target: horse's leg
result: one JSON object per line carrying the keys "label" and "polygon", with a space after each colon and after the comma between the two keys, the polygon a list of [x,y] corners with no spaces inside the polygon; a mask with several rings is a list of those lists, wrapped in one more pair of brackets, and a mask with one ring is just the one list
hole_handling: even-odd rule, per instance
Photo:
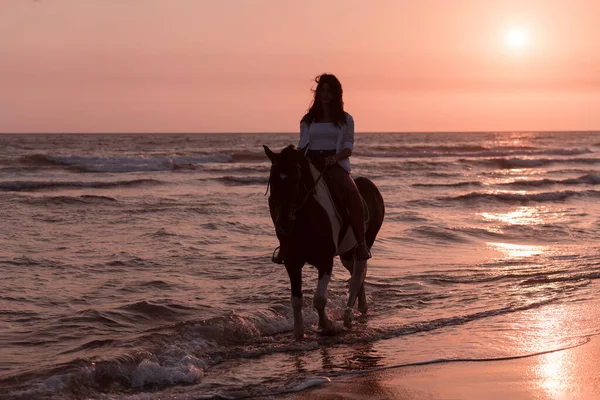
{"label": "horse's leg", "polygon": [[286,269],[290,279],[291,289],[291,302],[293,310],[294,320],[294,338],[301,341],[304,337],[304,331],[302,311],[303,300],[302,295],[302,265],[289,263],[287,260],[285,263]]}
{"label": "horse's leg", "polygon": [[[349,296],[346,308],[344,312],[344,325],[349,329],[352,325],[352,320],[353,314],[352,310],[362,288],[363,295],[364,297],[364,290],[363,286],[367,268],[367,260],[357,260],[352,258],[353,266],[349,290]],[[364,306],[366,306],[366,298],[363,298]]]}
{"label": "horse's leg", "polygon": [[327,301],[327,290],[328,284],[330,280],[331,269],[330,267],[328,272],[319,268],[319,279],[316,291],[313,300],[313,304],[317,311],[319,316],[319,328],[326,332],[327,332],[333,327],[328,318],[325,312],[325,308]]}
{"label": "horse's leg", "polygon": [[[363,278],[363,283],[360,288],[357,295],[358,303],[358,309],[361,314],[366,314],[368,310],[368,307],[365,290],[364,280]],[[344,258],[340,257],[340,259],[344,267],[349,271],[352,277],[354,266],[354,260],[352,257],[348,258]],[[364,274],[366,277],[366,269]]]}
{"label": "horse's leg", "polygon": [[358,294],[358,310],[361,314],[365,315],[368,311],[368,307],[365,290],[364,287],[364,281],[362,285]]}

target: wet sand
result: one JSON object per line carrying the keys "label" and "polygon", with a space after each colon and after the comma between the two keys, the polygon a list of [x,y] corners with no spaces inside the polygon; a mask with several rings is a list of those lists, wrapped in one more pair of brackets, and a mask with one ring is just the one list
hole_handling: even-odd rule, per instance
{"label": "wet sand", "polygon": [[[278,399],[293,400],[391,399],[412,400],[439,399],[448,400],[465,399],[510,400],[575,399],[600,399],[600,338],[592,337],[587,343],[573,348],[524,358],[495,361],[469,362],[453,362],[394,368],[334,379],[329,383],[297,393],[277,396]],[[270,400],[276,397],[263,397]]]}

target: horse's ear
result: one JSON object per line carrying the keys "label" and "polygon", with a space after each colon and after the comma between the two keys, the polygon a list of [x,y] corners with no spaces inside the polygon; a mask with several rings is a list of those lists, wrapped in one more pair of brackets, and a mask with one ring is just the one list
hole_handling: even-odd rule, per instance
{"label": "horse's ear", "polygon": [[264,150],[269,159],[271,160],[272,164],[274,164],[277,162],[279,155],[280,154],[275,153],[268,148],[268,146],[264,145],[263,146]]}

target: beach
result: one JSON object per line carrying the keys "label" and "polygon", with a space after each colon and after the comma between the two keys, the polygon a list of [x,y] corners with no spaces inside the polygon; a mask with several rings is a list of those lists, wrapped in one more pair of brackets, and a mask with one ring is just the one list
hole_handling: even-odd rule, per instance
{"label": "beach", "polygon": [[591,400],[600,398],[600,338],[594,337],[584,344],[571,348],[534,356],[506,360],[475,362],[443,362],[427,365],[385,369],[379,371],[343,377],[302,392],[283,396],[265,397],[260,399],[310,400],[356,400],[363,399],[392,400],[473,400],[477,399],[496,400],[506,399],[517,400],[564,400],[568,399]]}

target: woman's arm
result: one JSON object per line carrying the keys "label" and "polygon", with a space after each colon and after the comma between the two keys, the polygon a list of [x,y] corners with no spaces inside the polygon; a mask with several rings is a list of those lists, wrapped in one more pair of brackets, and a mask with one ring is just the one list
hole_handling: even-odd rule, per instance
{"label": "woman's arm", "polygon": [[309,144],[309,140],[310,138],[308,126],[305,122],[301,122],[300,125],[300,137],[299,141],[298,148],[302,148]]}
{"label": "woman's arm", "polygon": [[354,122],[353,117],[349,114],[345,114],[347,115],[346,119],[346,123],[342,132],[342,136],[341,138],[342,142],[341,149],[348,149],[353,150],[354,138]]}
{"label": "woman's arm", "polygon": [[352,155],[352,150],[348,148],[344,148],[343,150],[338,153],[332,156],[327,157],[325,160],[326,165],[331,165],[343,159]]}
{"label": "woman's arm", "polygon": [[340,139],[342,144],[342,150],[338,153],[332,156],[327,157],[325,161],[326,165],[331,165],[339,161],[352,155],[354,139],[354,122],[353,118],[349,113],[347,116],[346,123],[342,130],[342,135]]}

